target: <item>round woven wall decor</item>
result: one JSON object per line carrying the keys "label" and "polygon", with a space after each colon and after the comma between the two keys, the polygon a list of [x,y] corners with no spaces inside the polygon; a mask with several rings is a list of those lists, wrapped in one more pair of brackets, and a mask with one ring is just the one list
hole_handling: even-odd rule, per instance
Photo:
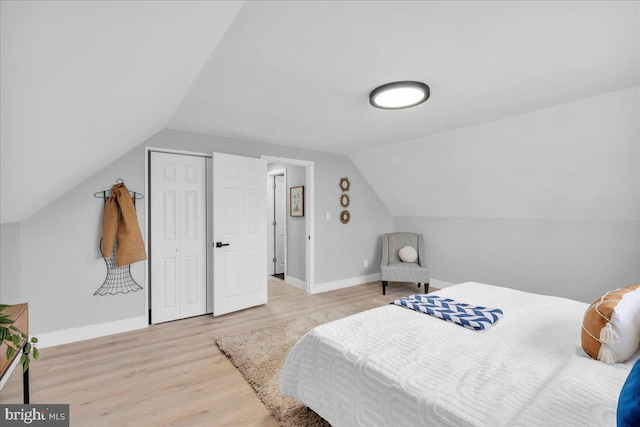
{"label": "round woven wall decor", "polygon": [[340,195],[339,202],[341,207],[346,209],[347,208],[350,206],[350,197],[347,193],[343,193]]}
{"label": "round woven wall decor", "polygon": [[350,214],[347,210],[343,210],[340,214],[340,220],[343,224],[347,224],[350,220]]}
{"label": "round woven wall decor", "polygon": [[340,179],[340,183],[339,185],[341,190],[347,192],[345,191],[349,191],[350,186],[350,182],[348,178],[346,177],[344,177]]}

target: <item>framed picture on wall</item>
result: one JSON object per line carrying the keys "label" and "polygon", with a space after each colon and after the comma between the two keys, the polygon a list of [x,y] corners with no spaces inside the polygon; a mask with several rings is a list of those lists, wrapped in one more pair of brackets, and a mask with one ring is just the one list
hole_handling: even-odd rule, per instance
{"label": "framed picture on wall", "polygon": [[290,217],[304,217],[304,186],[290,187]]}

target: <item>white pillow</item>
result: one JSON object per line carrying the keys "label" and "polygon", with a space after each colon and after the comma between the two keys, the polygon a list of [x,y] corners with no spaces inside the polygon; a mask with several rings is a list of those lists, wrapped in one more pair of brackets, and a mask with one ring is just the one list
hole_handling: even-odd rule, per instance
{"label": "white pillow", "polygon": [[608,364],[624,362],[633,356],[640,346],[640,283],[632,286],[611,291],[594,301],[587,310],[584,317],[581,339],[583,350],[593,358]]}
{"label": "white pillow", "polygon": [[406,247],[402,247],[399,251],[399,258],[404,262],[412,263],[416,262],[418,256],[416,251],[413,247],[409,246],[404,246]]}

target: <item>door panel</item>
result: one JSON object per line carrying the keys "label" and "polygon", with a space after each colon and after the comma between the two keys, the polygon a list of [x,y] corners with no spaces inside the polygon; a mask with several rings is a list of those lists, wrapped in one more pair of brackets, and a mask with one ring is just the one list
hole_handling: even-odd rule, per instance
{"label": "door panel", "polygon": [[163,204],[164,218],[159,219],[164,223],[164,240],[168,242],[170,241],[175,242],[176,238],[177,223],[176,212],[176,190],[163,190]]}
{"label": "door panel", "polygon": [[[224,286],[224,296],[229,299],[239,296],[238,275],[239,255],[237,251],[226,250],[223,255],[224,274],[221,286]],[[215,283],[214,288],[215,290]]]}
{"label": "door panel", "polygon": [[185,224],[185,234],[184,238],[193,240],[197,238],[199,221],[198,215],[197,196],[197,192],[193,191],[185,191],[184,195],[185,205],[185,218],[184,216]]}
{"label": "door panel", "polygon": [[[260,290],[260,286],[261,278],[257,276],[259,273],[259,269],[248,269],[247,281],[248,291],[251,294],[257,294]],[[247,262],[251,265],[259,265],[262,260],[260,259],[261,253],[260,248],[253,249],[247,250]]]}
{"label": "door panel", "polygon": [[213,208],[214,242],[219,242],[228,246],[217,247],[213,249],[214,268],[214,314],[215,316],[267,303],[267,208],[266,200],[267,192],[263,181],[266,174],[266,162],[260,159],[250,158],[219,153],[213,153],[213,182],[214,204]]}
{"label": "door panel", "polygon": [[[224,210],[223,229],[225,235],[237,235],[239,226],[239,204],[238,189],[223,189],[224,195]],[[214,201],[215,199],[215,192],[216,190],[214,186]]]}
{"label": "door panel", "polygon": [[186,294],[184,299],[184,303],[188,305],[196,303],[198,300],[197,279],[198,259],[194,256],[184,257],[183,264],[183,272],[184,270],[183,283],[186,288]]}
{"label": "door panel", "polygon": [[151,268],[152,324],[206,313],[206,175],[204,158],[198,157],[152,152],[151,157]]}
{"label": "door panel", "polygon": [[182,206],[180,251],[182,259],[181,304],[181,318],[205,314],[206,310],[206,246],[207,242],[206,235],[206,161],[203,157],[189,156],[182,156],[182,171],[181,194]]}
{"label": "door panel", "polygon": [[150,253],[151,270],[152,324],[176,319],[180,317],[180,299],[179,276],[180,272],[179,235],[179,220],[178,197],[179,185],[176,179],[176,165],[174,159],[170,157],[157,157],[155,152],[151,154],[151,211],[152,217],[150,222],[151,228]]}
{"label": "door panel", "polygon": [[254,235],[262,233],[261,227],[265,224],[261,220],[265,213],[259,211],[260,207],[260,190],[247,190],[247,207],[248,211],[247,226],[247,232]]}
{"label": "door panel", "polygon": [[163,276],[159,279],[162,281],[164,298],[162,301],[162,307],[167,311],[175,311],[179,314],[179,308],[177,304],[178,295],[177,280],[176,257],[168,257],[163,259]]}

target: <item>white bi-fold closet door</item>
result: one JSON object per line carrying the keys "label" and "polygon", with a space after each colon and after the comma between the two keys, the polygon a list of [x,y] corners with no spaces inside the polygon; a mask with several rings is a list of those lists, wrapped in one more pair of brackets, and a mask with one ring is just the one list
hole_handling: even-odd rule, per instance
{"label": "white bi-fold closet door", "polygon": [[156,152],[150,152],[150,177],[151,277],[151,323],[159,323],[199,315],[206,314],[207,260],[207,190],[206,159],[203,157]]}

